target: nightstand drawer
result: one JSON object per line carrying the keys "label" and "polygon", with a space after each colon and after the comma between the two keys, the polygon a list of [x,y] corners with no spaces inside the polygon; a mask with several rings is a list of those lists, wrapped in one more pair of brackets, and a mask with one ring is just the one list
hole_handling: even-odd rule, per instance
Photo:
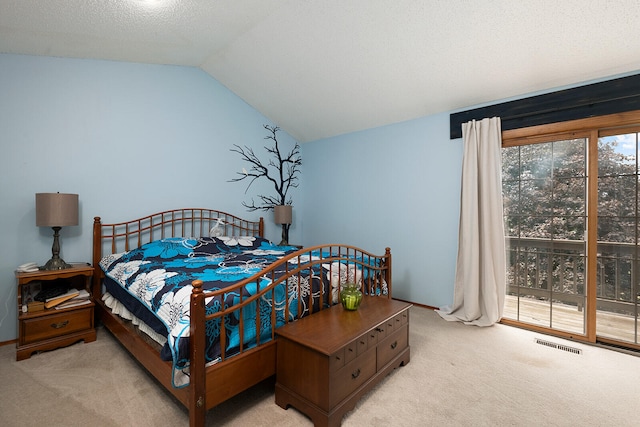
{"label": "nightstand drawer", "polygon": [[22,329],[23,335],[20,340],[21,344],[25,344],[56,337],[83,330],[91,329],[93,326],[93,305],[86,308],[29,319],[23,320]]}

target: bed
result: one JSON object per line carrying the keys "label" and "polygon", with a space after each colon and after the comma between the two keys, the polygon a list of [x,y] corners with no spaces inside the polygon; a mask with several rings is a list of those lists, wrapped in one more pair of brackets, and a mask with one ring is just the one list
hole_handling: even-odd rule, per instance
{"label": "bed", "polygon": [[93,259],[94,272],[92,290],[99,322],[174,396],[189,410],[190,426],[203,426],[207,410],[276,374],[276,329],[284,324],[315,313],[338,303],[340,289],[348,282],[357,282],[365,294],[391,298],[391,253],[388,247],[383,255],[376,255],[352,246],[339,244],[321,245],[306,248],[276,246],[265,240],[263,219],[251,221],[214,209],[187,208],[160,212],[125,222],[106,224],[98,217],[93,218]]}

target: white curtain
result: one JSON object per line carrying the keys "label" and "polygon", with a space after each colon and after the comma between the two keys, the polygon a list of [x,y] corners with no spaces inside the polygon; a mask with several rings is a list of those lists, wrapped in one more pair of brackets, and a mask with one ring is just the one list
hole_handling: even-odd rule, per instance
{"label": "white curtain", "polygon": [[463,142],[464,146],[458,250],[454,290],[454,302],[452,306],[441,307],[438,313],[446,320],[463,322],[480,326],[491,326],[502,318],[506,282],[506,259],[504,233],[501,179],[501,125],[499,117],[474,121],[462,124]]}

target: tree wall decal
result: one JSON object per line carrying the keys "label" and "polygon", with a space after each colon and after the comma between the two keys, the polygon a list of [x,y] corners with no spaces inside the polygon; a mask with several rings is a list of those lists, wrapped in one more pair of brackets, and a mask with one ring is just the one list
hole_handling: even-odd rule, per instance
{"label": "tree wall decal", "polygon": [[[248,184],[245,190],[245,195],[256,180],[263,178],[271,182],[275,191],[275,195],[257,194],[258,202],[252,198],[250,203],[241,202],[249,211],[263,210],[268,211],[280,206],[292,205],[292,199],[288,192],[292,189],[298,187],[298,177],[302,163],[299,144],[296,142],[293,148],[287,153],[283,154],[278,139],[279,127],[266,124],[262,126],[268,131],[268,135],[263,139],[271,141],[271,145],[263,147],[271,156],[266,162],[258,157],[252,148],[235,144],[230,150],[239,154],[243,160],[249,163],[249,169],[243,168],[241,172],[237,172],[238,177],[231,179],[230,182],[240,182],[248,179]],[[283,243],[288,244],[288,231],[291,224],[282,224]]]}

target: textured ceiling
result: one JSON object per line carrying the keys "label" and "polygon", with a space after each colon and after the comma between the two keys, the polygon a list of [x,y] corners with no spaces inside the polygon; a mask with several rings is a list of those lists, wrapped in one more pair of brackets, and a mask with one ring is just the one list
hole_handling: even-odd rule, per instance
{"label": "textured ceiling", "polygon": [[633,0],[305,0],[0,0],[0,52],[180,65],[200,67],[301,142],[309,141],[416,118],[434,113],[458,109],[579,82],[640,70],[640,2]]}

